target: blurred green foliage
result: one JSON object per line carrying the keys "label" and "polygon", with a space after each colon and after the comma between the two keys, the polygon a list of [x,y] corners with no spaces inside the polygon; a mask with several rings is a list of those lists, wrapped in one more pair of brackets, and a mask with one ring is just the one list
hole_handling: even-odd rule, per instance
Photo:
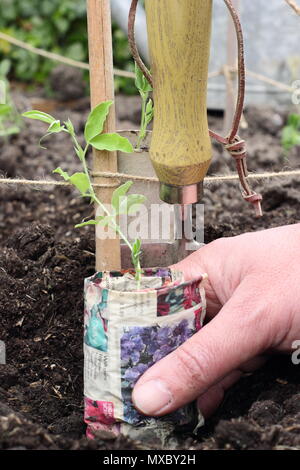
{"label": "blurred green foliage", "polygon": [[[114,66],[117,68],[130,71],[134,73],[135,69],[135,65],[129,49],[127,35],[117,27],[117,25],[113,24],[113,44],[114,62]],[[134,80],[129,78],[115,76],[115,87],[116,91],[124,92],[128,94],[137,94],[137,90],[135,86]]]}
{"label": "blurred green foliage", "polygon": [[284,149],[288,151],[294,147],[300,145],[300,115],[296,114],[291,114],[288,119],[287,125],[284,128],[282,134],[282,145]]}
{"label": "blurred green foliage", "polygon": [[8,83],[7,77],[10,68],[10,64],[9,60],[3,60],[0,64],[0,138],[6,138],[11,135],[19,133],[22,126],[22,121],[21,117],[16,109],[12,98],[10,92],[9,81]]}
{"label": "blurred green foliage", "polygon": [[[1,0],[0,30],[5,33],[11,35],[36,47],[55,52],[79,61],[88,61],[88,49],[86,15],[86,0]],[[11,60],[11,76],[16,79],[25,82],[35,81],[44,84],[50,72],[56,63],[9,44],[5,41],[0,40],[0,61],[5,58]],[[134,65],[130,55],[126,37],[114,24],[113,29],[114,62],[116,67],[134,71]],[[133,80],[116,77],[116,90],[134,93],[135,89]]]}

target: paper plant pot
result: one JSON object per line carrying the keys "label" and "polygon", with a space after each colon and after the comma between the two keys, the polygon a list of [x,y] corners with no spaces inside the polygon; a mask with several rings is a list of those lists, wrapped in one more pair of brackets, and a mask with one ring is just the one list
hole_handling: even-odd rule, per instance
{"label": "paper plant pot", "polygon": [[141,415],[133,406],[131,396],[134,385],[142,374],[155,363],[174,350],[201,328],[205,314],[205,298],[203,286],[204,275],[185,283],[181,273],[162,268],[145,268],[140,287],[134,277],[134,271],[130,270],[119,272],[100,272],[85,280],[84,345],[84,374],[85,420],[87,427],[87,436],[92,438],[96,431],[103,433],[124,434],[137,438],[142,431],[150,431],[163,440],[171,434],[177,426],[197,425],[194,406],[190,405],[162,418],[151,418]]}

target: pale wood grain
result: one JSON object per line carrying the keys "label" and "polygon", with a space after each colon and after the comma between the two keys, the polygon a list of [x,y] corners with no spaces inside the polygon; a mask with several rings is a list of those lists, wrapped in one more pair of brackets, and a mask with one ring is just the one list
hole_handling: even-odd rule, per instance
{"label": "pale wood grain", "polygon": [[146,0],[146,8],[152,73],[154,84],[155,115],[150,154],[151,159],[158,176],[162,182],[179,186],[197,183],[203,180],[211,160],[211,144],[208,130],[206,100],[212,14],[212,0]]}
{"label": "pale wood grain", "polygon": [[[113,62],[112,47],[111,18],[110,4],[110,0],[87,0],[87,14],[88,26],[91,99],[92,108],[104,101],[114,99]],[[112,239],[101,240],[96,237],[96,269],[100,271],[107,270],[119,270],[121,266],[121,262],[120,243],[118,238]],[[109,172],[117,172],[117,154],[112,152],[100,151],[94,151],[93,168],[94,172],[108,171]],[[101,188],[97,190],[97,194],[100,200],[105,203],[110,203],[112,193],[114,189],[112,184],[112,188]],[[106,123],[104,131],[110,133],[115,131],[115,111],[112,107]],[[95,183],[105,183],[104,179],[96,176]]]}

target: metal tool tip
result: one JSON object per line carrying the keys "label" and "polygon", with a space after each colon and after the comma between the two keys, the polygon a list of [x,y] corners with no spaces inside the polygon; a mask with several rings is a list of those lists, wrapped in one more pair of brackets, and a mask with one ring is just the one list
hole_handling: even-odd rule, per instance
{"label": "metal tool tip", "polygon": [[164,183],[160,183],[160,196],[161,200],[167,203],[172,204],[193,204],[197,203],[201,201],[203,197],[203,182],[198,182],[200,183],[184,186],[177,186],[171,185]]}

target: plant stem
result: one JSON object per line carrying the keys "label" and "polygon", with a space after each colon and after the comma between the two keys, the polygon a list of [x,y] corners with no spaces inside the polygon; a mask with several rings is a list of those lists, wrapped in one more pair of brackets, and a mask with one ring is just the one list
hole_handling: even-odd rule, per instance
{"label": "plant stem", "polygon": [[138,288],[139,290],[140,286],[142,271],[140,262],[140,258],[138,258],[137,265],[135,266],[136,274],[135,278],[138,282]]}
{"label": "plant stem", "polygon": [[[88,143],[83,151],[82,163],[84,172],[88,180],[91,200],[97,204],[98,204],[107,216],[113,216],[105,206],[99,199],[96,195],[92,184],[89,172],[86,161],[86,154],[89,147]],[[133,247],[131,243],[130,243],[128,239],[122,231],[116,221],[115,217],[111,220],[113,228],[116,232],[123,240],[129,248],[132,253],[133,251]],[[140,286],[141,276],[142,272],[139,257],[135,266],[136,274],[135,278],[138,282],[138,287]],[[79,148],[79,145],[76,138],[74,136],[74,141]]]}
{"label": "plant stem", "polygon": [[145,137],[146,125],[146,111],[148,95],[144,96],[145,95],[141,94],[142,100],[142,108],[141,123],[141,127],[138,138],[136,150],[140,150],[142,141]]}

